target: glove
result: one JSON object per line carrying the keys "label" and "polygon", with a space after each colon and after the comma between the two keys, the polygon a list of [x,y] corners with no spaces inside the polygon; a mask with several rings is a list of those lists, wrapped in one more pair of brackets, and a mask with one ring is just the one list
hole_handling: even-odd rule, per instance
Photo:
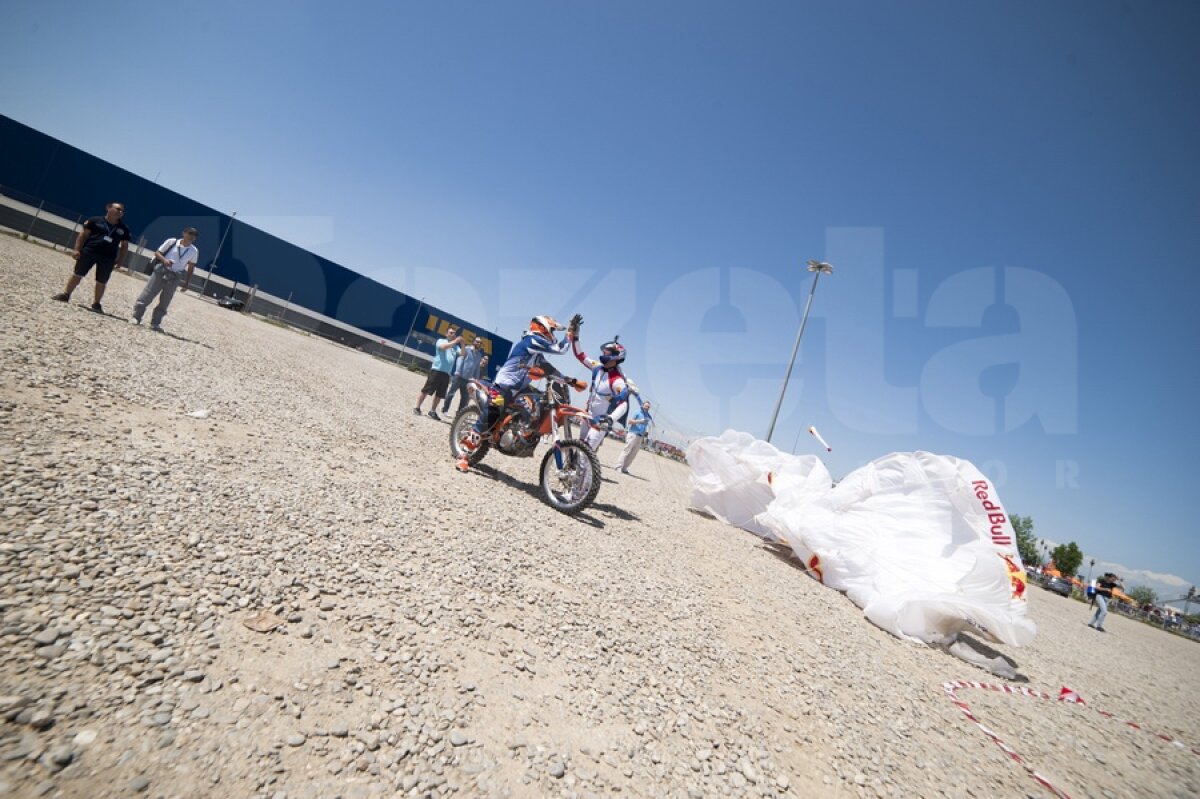
{"label": "glove", "polygon": [[573,388],[578,391],[583,391],[587,389],[588,385],[585,381],[579,380],[574,380],[572,384]]}
{"label": "glove", "polygon": [[577,313],[570,318],[568,326],[568,335],[572,338],[576,338],[578,335],[579,329],[583,322],[583,317]]}
{"label": "glove", "polygon": [[626,385],[630,393],[635,394],[640,394],[640,390],[634,382],[626,378]]}

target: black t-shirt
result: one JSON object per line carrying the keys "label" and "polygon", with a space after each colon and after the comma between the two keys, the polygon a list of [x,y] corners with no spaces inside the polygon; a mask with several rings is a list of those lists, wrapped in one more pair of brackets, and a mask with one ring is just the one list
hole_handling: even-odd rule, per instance
{"label": "black t-shirt", "polygon": [[133,238],[130,231],[121,220],[110,224],[104,216],[90,217],[84,224],[84,228],[90,233],[80,251],[112,258],[117,257],[120,241],[129,241]]}
{"label": "black t-shirt", "polygon": [[1097,588],[1096,593],[1106,597],[1112,597],[1112,590],[1120,585],[1117,579],[1103,576],[1097,579]]}

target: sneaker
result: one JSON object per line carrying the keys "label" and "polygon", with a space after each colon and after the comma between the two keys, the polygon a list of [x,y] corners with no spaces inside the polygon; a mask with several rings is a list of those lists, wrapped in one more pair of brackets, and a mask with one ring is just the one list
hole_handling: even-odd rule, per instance
{"label": "sneaker", "polygon": [[94,312],[99,313],[103,313],[103,309],[101,304],[95,301],[89,308]]}
{"label": "sneaker", "polygon": [[69,301],[71,295],[65,292],[60,292],[60,293],[53,295],[51,299],[56,301],[65,302]]}
{"label": "sneaker", "polygon": [[431,418],[437,421],[441,421],[441,418],[435,410],[430,410],[427,415]]}
{"label": "sneaker", "polygon": [[160,333],[164,332],[162,327],[158,325],[151,324],[149,329],[154,332]]}
{"label": "sneaker", "polygon": [[139,326],[142,324],[142,320],[135,317],[131,317],[128,322],[133,325]]}
{"label": "sneaker", "polygon": [[415,407],[413,410],[414,414],[419,416],[423,414],[419,407]]}
{"label": "sneaker", "polygon": [[1097,627],[1093,628],[1100,632],[1107,632],[1105,628],[1101,627]]}
{"label": "sneaker", "polygon": [[468,473],[470,468],[469,458],[466,455],[458,459],[455,465],[456,470],[462,473]]}

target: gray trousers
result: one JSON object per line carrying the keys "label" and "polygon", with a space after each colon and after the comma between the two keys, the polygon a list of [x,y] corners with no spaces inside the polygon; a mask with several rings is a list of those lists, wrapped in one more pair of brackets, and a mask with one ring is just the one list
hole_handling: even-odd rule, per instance
{"label": "gray trousers", "polygon": [[179,286],[183,275],[172,271],[160,265],[155,267],[146,285],[134,305],[133,316],[138,322],[142,321],[146,308],[154,299],[157,294],[159,299],[152,313],[151,326],[159,327]]}
{"label": "gray trousers", "polygon": [[442,408],[443,413],[448,412],[451,401],[457,391],[459,395],[459,404],[456,413],[461,411],[467,402],[467,378],[452,375],[447,393]]}
{"label": "gray trousers", "polygon": [[627,471],[629,467],[640,450],[642,442],[646,436],[627,432],[625,446],[615,466],[616,470]]}

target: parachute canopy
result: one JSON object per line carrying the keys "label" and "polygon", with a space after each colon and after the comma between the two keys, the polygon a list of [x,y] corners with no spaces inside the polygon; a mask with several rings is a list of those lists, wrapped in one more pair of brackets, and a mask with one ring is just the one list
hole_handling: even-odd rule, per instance
{"label": "parachute canopy", "polygon": [[994,487],[970,461],[925,452],[891,453],[853,472],[835,486],[824,464],[814,456],[793,456],[745,433],[729,430],[719,437],[700,438],[688,448],[693,507],[769,540],[788,544],[813,575],[832,588],[845,592],[874,624],[899,637],[929,643],[951,643],[960,631],[983,631],[990,639],[1018,646],[1031,643],[1037,628],[1026,616],[1026,575],[1016,548],[1016,537]]}

